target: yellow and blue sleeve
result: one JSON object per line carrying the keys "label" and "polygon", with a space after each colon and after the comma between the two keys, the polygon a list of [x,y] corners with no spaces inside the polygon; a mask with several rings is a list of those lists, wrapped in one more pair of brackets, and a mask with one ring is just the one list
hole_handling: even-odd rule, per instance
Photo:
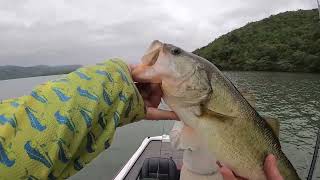
{"label": "yellow and blue sleeve", "polygon": [[7,100],[0,102],[0,179],[63,179],[71,176],[81,169],[93,159],[101,152],[109,147],[117,127],[142,119],[145,115],[144,103],[142,98],[135,86],[132,79],[127,65],[119,59],[112,59],[101,64],[90,67],[81,68],[59,79],[47,82],[39,86],[32,91],[30,95],[14,99]]}

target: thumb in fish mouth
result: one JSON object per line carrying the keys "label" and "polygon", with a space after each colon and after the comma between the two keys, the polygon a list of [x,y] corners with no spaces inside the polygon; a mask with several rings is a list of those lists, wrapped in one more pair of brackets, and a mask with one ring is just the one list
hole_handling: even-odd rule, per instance
{"label": "thumb in fish mouth", "polygon": [[144,83],[161,83],[161,78],[159,74],[155,69],[153,66],[149,66],[144,64],[140,64],[136,66],[132,69],[132,76],[134,81]]}
{"label": "thumb in fish mouth", "polygon": [[159,83],[142,82],[138,80],[139,81],[134,83],[143,99],[145,106],[146,114],[145,119],[150,120],[177,120],[179,119],[177,115],[172,111],[158,109],[159,103],[160,105],[161,99],[163,94]]}

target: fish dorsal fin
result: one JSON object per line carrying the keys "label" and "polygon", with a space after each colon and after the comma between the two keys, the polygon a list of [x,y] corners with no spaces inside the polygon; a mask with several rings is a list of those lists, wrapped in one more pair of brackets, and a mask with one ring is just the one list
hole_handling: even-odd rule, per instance
{"label": "fish dorsal fin", "polygon": [[267,123],[271,128],[275,135],[279,138],[280,125],[279,120],[271,117],[263,117],[266,121]]}

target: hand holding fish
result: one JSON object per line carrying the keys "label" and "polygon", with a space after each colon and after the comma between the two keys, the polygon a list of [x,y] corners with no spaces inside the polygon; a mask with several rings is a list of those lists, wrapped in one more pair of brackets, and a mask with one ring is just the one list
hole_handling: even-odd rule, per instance
{"label": "hand holding fish", "polygon": [[[133,79],[138,82],[135,83],[135,84],[143,98],[145,104],[146,110],[146,115],[145,119],[150,120],[178,120],[178,118],[176,114],[172,111],[170,111],[158,109],[159,104],[160,104],[163,93],[161,89],[161,85],[157,83],[145,82],[140,82],[138,78],[132,74]],[[130,67],[132,72],[133,71],[135,67],[133,65]]]}
{"label": "hand holding fish", "polygon": [[[267,180],[283,180],[283,178],[280,173],[277,167],[276,163],[276,159],[273,154],[272,156],[271,154],[269,155],[268,155],[265,161],[264,166],[264,171],[267,178]],[[242,179],[237,177],[236,177],[233,172],[229,169],[223,166],[223,167],[219,168],[221,169],[219,170],[224,179],[225,180],[237,180]]]}

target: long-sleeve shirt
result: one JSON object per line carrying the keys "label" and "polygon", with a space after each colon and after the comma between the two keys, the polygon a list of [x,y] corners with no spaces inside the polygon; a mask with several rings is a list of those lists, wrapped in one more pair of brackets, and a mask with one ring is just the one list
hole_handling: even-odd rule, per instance
{"label": "long-sleeve shirt", "polygon": [[119,59],[112,59],[95,66],[81,68],[59,79],[42,84],[35,88],[29,95],[14,99],[11,99],[0,102],[0,179],[63,179],[71,176],[81,169],[92,160],[101,152],[110,146],[116,128],[141,119],[145,116],[144,102],[133,82],[127,65]]}

